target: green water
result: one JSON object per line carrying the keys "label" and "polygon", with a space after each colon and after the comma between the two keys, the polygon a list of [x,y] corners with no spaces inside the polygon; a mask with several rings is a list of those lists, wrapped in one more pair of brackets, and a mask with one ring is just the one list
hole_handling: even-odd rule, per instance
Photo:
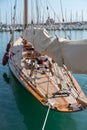
{"label": "green water", "polygon": [[[12,74],[9,69],[8,65],[4,66],[2,66],[1,61],[2,63],[2,58],[4,54],[6,46],[10,38],[10,37],[9,33],[7,33],[3,32],[5,33],[0,33],[0,130],[41,130],[45,117],[47,110],[47,108],[44,108],[28,91],[23,88],[23,87]],[[73,113],[63,113],[52,111],[50,111],[46,125],[45,130],[87,130],[87,110],[85,110],[85,111]],[[87,95],[87,85],[85,84],[87,80],[87,75],[74,75],[85,92]],[[82,35],[85,39],[87,35],[87,33],[86,31],[84,32],[78,32],[78,37],[82,37]],[[72,33],[74,39],[74,33],[77,33],[75,32]]]}

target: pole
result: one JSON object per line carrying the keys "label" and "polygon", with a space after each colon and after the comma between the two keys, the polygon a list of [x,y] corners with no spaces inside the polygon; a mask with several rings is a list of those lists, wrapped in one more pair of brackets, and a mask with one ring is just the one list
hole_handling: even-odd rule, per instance
{"label": "pole", "polygon": [[24,28],[27,28],[28,26],[28,0],[24,0]]}

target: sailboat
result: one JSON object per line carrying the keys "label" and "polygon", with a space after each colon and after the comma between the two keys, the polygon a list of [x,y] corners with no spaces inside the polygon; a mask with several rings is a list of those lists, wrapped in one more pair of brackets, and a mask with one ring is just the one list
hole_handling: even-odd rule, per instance
{"label": "sailboat", "polygon": [[[7,46],[6,53],[3,58],[3,65],[4,65],[8,62],[11,70],[13,74],[18,80],[39,102],[44,106],[56,111],[63,112],[72,112],[84,110],[87,106],[87,98],[86,96],[72,74],[71,71],[77,73],[86,73],[87,71],[87,63],[86,56],[87,44],[87,40],[77,41],[73,41],[65,39],[58,37],[54,37],[49,35],[46,29],[42,28],[33,28],[33,27],[29,29],[27,27],[27,10],[25,10],[25,28],[22,35],[17,39],[14,41],[11,40],[10,42]],[[28,0],[25,0],[25,9],[27,9],[27,5]]]}

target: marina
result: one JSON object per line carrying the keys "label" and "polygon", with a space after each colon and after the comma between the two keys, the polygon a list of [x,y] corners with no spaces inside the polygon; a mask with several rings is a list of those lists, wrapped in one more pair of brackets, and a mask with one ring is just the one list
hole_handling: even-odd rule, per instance
{"label": "marina", "polygon": [[[17,16],[16,12],[18,2],[19,1],[15,0],[12,8],[12,5],[10,9],[9,22],[12,24],[8,24],[8,19],[6,13],[6,24],[1,23],[2,19],[0,19],[0,31],[1,43],[1,61],[0,66],[1,70],[1,87],[1,95],[1,120],[3,120],[3,124],[1,121],[1,129],[5,129],[32,130],[38,129],[39,130],[48,130],[55,129],[66,130],[70,130],[77,129],[75,130],[86,129],[86,126],[85,120],[83,123],[82,117],[86,118],[85,117],[87,112],[87,76],[87,62],[86,58],[87,48],[87,25],[86,18],[84,21],[84,17],[83,8],[80,15],[77,11],[75,17],[71,9],[70,16],[67,22],[67,10],[64,15],[62,0],[60,0],[61,19],[56,15],[48,0],[43,3],[38,0],[34,1],[23,0],[23,6],[22,4],[21,9],[23,8],[22,16],[23,20],[21,23],[21,13],[20,16],[20,24],[17,24]],[[54,12],[54,19],[50,14]],[[29,13],[28,8],[31,10],[31,14]],[[31,16],[31,22],[28,21]],[[31,7],[29,6],[31,2]],[[44,11],[43,14],[41,10]],[[34,13],[34,18],[32,17]],[[45,17],[45,22],[43,21]],[[10,4],[9,2],[7,6]],[[46,12],[44,10],[46,8]],[[2,16],[1,11],[0,14]],[[46,15],[44,18],[44,14]],[[78,17],[81,16],[81,18]]]}
{"label": "marina", "polygon": [[[37,25],[39,24],[34,24],[35,27],[39,27],[37,26],[45,28],[48,30],[61,30],[59,31],[64,30],[87,30],[87,22],[85,21],[81,22],[70,22],[72,23],[68,22],[60,23],[50,24],[44,23]],[[23,24],[19,25],[21,24],[16,24],[15,27],[11,25],[1,24],[0,27],[0,32],[2,32],[6,31],[7,32],[12,30],[17,31],[23,31],[24,27],[24,25]],[[32,24],[29,24],[28,27],[31,28],[32,26]]]}

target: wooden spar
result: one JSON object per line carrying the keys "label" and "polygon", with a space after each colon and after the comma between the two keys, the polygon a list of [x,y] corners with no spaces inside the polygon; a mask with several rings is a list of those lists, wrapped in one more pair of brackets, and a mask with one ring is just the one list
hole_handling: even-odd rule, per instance
{"label": "wooden spar", "polygon": [[24,29],[28,27],[28,0],[24,0]]}

